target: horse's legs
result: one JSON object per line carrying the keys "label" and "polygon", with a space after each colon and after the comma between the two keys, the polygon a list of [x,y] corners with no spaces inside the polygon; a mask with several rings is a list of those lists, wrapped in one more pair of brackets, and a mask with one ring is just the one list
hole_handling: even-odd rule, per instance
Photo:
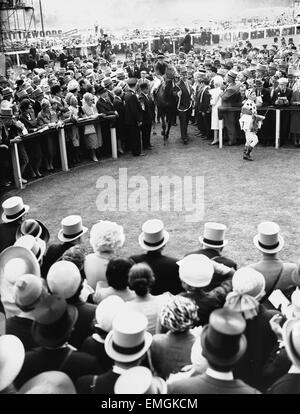
{"label": "horse's legs", "polygon": [[166,138],[168,141],[169,137],[170,131],[172,124],[172,122],[169,118],[168,122],[168,126],[167,129]]}

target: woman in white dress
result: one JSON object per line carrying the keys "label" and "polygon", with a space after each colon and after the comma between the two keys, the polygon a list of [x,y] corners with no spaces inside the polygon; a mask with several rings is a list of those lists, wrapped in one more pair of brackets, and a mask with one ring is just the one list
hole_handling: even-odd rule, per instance
{"label": "woman in white dress", "polygon": [[221,105],[221,95],[223,92],[221,88],[224,82],[222,77],[217,75],[214,79],[214,88],[210,90],[211,98],[212,111],[211,120],[211,128],[214,132],[214,139],[211,145],[215,145],[219,143],[219,124],[218,109]]}
{"label": "woman in white dress", "polygon": [[[96,156],[96,151],[100,146],[99,138],[98,137],[96,128],[94,124],[89,124],[84,126],[84,138],[86,146],[91,152],[91,157],[94,162],[97,162],[98,160]],[[85,93],[83,97],[82,106],[82,110],[85,117],[90,118],[98,118],[99,115],[95,104],[94,97],[91,93]]]}

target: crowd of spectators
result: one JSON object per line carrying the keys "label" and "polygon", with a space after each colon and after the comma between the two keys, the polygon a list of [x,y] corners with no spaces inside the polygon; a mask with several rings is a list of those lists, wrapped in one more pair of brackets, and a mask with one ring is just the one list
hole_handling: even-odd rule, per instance
{"label": "crowd of spectators", "polygon": [[[35,218],[29,218],[30,208],[19,196],[4,200],[2,219],[0,226],[0,293],[1,297],[0,354],[0,393],[5,394],[216,394],[299,394],[300,312],[300,264],[281,261],[280,254],[285,242],[277,223],[269,222],[260,223],[252,242],[262,258],[246,267],[241,267],[223,253],[229,242],[226,225],[219,223],[206,223],[199,239],[199,249],[194,252],[182,252],[181,258],[164,255],[164,250],[171,236],[160,219],[151,219],[143,224],[138,242],[141,252],[133,251],[131,257],[121,256],[126,237],[122,226],[108,221],[100,221],[91,227],[89,240],[94,253],[88,255],[82,246],[89,230],[80,216],[74,215],[63,218],[57,236],[49,234],[46,225]],[[251,243],[250,237],[242,243]]]}

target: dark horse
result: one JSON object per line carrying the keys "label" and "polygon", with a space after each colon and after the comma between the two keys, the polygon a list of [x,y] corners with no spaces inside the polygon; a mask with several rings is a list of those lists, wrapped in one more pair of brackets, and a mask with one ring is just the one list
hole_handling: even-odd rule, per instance
{"label": "dark horse", "polygon": [[163,80],[157,91],[155,98],[155,103],[158,109],[158,118],[161,118],[162,122],[162,135],[164,139],[164,145],[166,145],[168,141],[170,131],[172,124],[175,120],[178,100],[177,93],[178,89],[175,83],[175,69],[172,67],[167,67],[166,73],[163,77]]}

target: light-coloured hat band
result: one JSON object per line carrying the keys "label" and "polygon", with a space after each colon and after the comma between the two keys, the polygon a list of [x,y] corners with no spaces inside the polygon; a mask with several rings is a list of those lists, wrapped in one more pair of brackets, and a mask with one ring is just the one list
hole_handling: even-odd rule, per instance
{"label": "light-coloured hat band", "polygon": [[266,245],[262,243],[259,240],[258,242],[259,246],[263,248],[263,249],[270,250],[276,249],[279,245],[281,243],[277,242],[276,244],[272,245]]}
{"label": "light-coloured hat band", "polygon": [[212,240],[204,238],[203,241],[203,243],[216,246],[221,246],[225,243],[224,242],[223,240],[219,241]]}
{"label": "light-coloured hat band", "polygon": [[63,233],[63,237],[67,239],[72,239],[82,234],[83,232],[83,230],[80,231],[80,232],[73,234],[65,235],[67,234]]}
{"label": "light-coloured hat band", "polygon": [[144,240],[143,240],[145,245],[149,246],[150,247],[156,247],[160,245],[164,242],[165,239],[164,238],[159,241],[154,243],[152,243],[148,242]]}
{"label": "light-coloured hat band", "polygon": [[118,345],[114,342],[112,342],[112,346],[115,351],[121,354],[128,355],[133,355],[137,353],[142,350],[145,345],[145,341],[142,342],[142,343],[134,347],[125,347]]}
{"label": "light-coloured hat band", "polygon": [[6,217],[8,220],[12,220],[17,218],[21,215],[19,214],[23,214],[25,212],[25,208],[23,207],[19,212],[12,215],[6,215]]}

